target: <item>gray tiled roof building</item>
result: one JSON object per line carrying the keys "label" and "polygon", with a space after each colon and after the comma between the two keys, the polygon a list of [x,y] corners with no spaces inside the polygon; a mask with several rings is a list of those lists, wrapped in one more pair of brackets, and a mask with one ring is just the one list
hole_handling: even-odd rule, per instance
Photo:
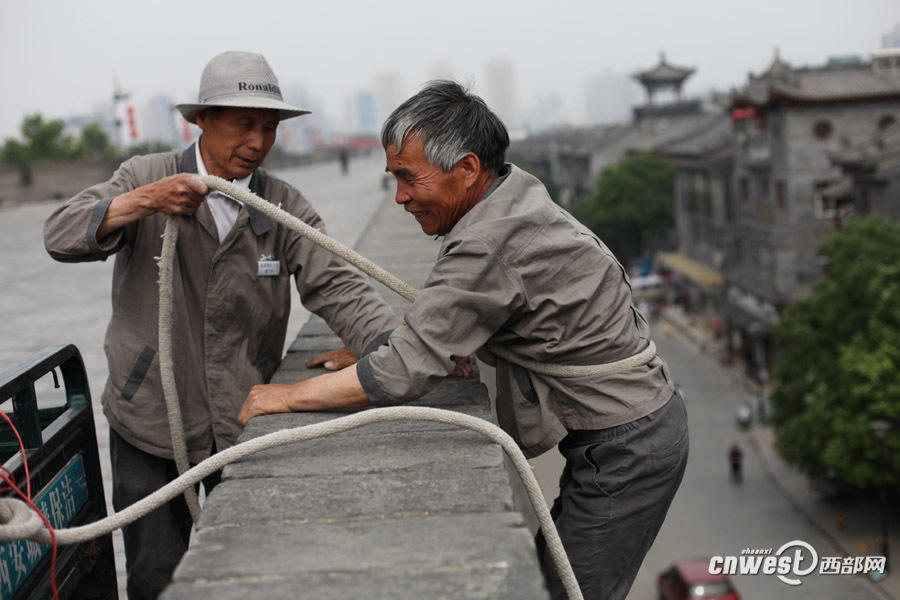
{"label": "gray tiled roof building", "polygon": [[[777,55],[764,73],[750,76],[744,87],[727,98],[727,110],[704,109],[697,103],[682,102],[654,107],[649,86],[647,105],[634,109],[634,122],[548,133],[515,143],[510,149],[510,159],[530,163],[554,178],[561,188],[560,204],[567,207],[593,192],[598,174],[634,151],[649,150],[665,156],[676,169],[674,204],[679,251],[657,257],[694,285],[693,307],[724,314],[729,332],[738,332],[743,352],[749,352],[758,368],[771,362],[769,331],[782,307],[808,294],[822,273],[818,244],[852,215],[878,212],[900,220],[900,49],[874,51],[870,60],[842,56],[817,67],[794,67]],[[657,82],[678,86],[693,70],[677,68],[677,74],[661,59],[660,66],[640,74]]]}
{"label": "gray tiled roof building", "polygon": [[841,225],[841,220],[852,214],[852,205],[824,192],[842,178],[841,168],[832,161],[832,155],[868,141],[888,124],[900,119],[900,69],[883,69],[875,62],[837,62],[815,67],[793,69],[777,57],[768,71],[759,77],[752,76],[746,87],[735,96],[732,113],[735,126],[734,179],[740,225],[739,246],[727,252],[732,259],[726,267],[726,280],[779,307],[807,294],[821,273],[818,254],[819,242]]}

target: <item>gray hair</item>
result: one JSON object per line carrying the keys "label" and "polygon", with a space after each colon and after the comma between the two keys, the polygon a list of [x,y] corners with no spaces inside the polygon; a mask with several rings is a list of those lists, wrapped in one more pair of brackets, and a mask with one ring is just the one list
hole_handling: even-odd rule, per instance
{"label": "gray hair", "polygon": [[473,152],[487,171],[498,173],[505,162],[505,155],[509,142],[509,136],[506,128],[498,116],[490,110],[482,99],[457,82],[446,80],[435,80],[426,84],[423,89],[394,110],[382,128],[381,138],[384,149],[393,144],[398,154],[403,144],[410,136],[421,137],[423,145],[423,153],[426,160],[448,172],[469,152]]}

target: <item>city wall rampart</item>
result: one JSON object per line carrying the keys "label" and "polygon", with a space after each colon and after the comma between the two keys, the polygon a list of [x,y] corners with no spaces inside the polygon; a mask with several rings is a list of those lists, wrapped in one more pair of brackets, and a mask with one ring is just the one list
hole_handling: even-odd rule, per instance
{"label": "city wall rampart", "polygon": [[[30,172],[27,177],[23,176],[23,169],[18,166],[0,165],[0,207],[36,201],[54,200],[65,200],[95,184],[109,179],[124,159],[119,158],[107,159],[84,159],[56,162],[39,162],[31,164],[28,168]],[[280,154],[271,154],[264,165],[268,169],[283,169],[338,159],[338,149],[330,148],[304,155]],[[367,150],[350,150],[351,156],[367,152]]]}
{"label": "city wall rampart", "polygon": [[[434,422],[400,421],[368,425],[329,437],[267,450],[225,468],[222,483],[207,498],[190,547],[162,598],[169,600],[272,598],[391,598],[543,599],[547,597],[533,539],[533,515],[521,483],[499,445],[477,433]],[[387,197],[355,249],[411,284],[422,287],[438,250],[434,240],[409,225],[409,217]],[[323,321],[314,316],[301,330],[271,382],[292,383],[323,373],[304,366],[307,359],[343,345]],[[492,421],[488,392],[477,373],[469,379],[451,377],[414,405],[438,407]],[[263,416],[251,420],[241,437],[242,442],[274,431],[328,421],[348,413],[337,411]],[[382,286],[378,287],[400,316],[409,304]]]}
{"label": "city wall rampart", "polygon": [[85,159],[62,162],[36,163],[30,165],[30,182],[25,181],[21,167],[15,166],[0,166],[0,206],[28,202],[55,199],[66,199],[98,182],[108,180],[120,163],[119,159]]}

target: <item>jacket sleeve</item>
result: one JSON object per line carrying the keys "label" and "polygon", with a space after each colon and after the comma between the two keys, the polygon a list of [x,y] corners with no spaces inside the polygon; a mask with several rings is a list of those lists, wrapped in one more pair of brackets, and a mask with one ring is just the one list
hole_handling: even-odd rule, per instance
{"label": "jacket sleeve", "polygon": [[500,252],[485,241],[470,237],[456,240],[437,261],[423,290],[405,316],[407,324],[396,329],[390,337],[387,345],[360,360],[357,369],[363,387],[374,405],[389,405],[415,400],[436,387],[440,380],[453,372],[455,356],[469,356],[484,345],[525,302],[525,295],[519,277],[505,263]]}
{"label": "jacket sleeve", "polygon": [[140,186],[136,180],[132,167],[134,158],[120,166],[109,181],[91,187],[67,201],[50,215],[44,224],[44,245],[51,257],[58,261],[67,262],[78,262],[103,260],[120,250],[125,243],[126,227],[113,232],[100,241],[96,239],[97,231],[113,198]]}
{"label": "jacket sleeve", "polygon": [[[324,319],[329,326],[343,341],[354,355],[361,356],[378,337],[400,325],[400,320],[366,277],[356,269],[330,252],[292,231],[287,238],[286,258],[290,269],[294,275],[302,304],[309,310]],[[308,202],[301,198],[293,213],[307,224],[327,234],[324,222]]]}

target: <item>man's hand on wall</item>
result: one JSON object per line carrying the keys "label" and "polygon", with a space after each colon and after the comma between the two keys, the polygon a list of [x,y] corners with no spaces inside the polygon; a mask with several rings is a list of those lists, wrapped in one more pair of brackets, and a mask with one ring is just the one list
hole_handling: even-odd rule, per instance
{"label": "man's hand on wall", "polygon": [[471,360],[469,357],[459,357],[455,356],[454,359],[456,363],[453,374],[459,377],[467,378],[471,376],[473,372],[473,368]]}
{"label": "man's hand on wall", "polygon": [[311,359],[306,362],[306,367],[311,368],[321,366],[330,371],[337,371],[354,364],[358,362],[358,358],[354,355],[345,347],[338,350],[327,352]]}

